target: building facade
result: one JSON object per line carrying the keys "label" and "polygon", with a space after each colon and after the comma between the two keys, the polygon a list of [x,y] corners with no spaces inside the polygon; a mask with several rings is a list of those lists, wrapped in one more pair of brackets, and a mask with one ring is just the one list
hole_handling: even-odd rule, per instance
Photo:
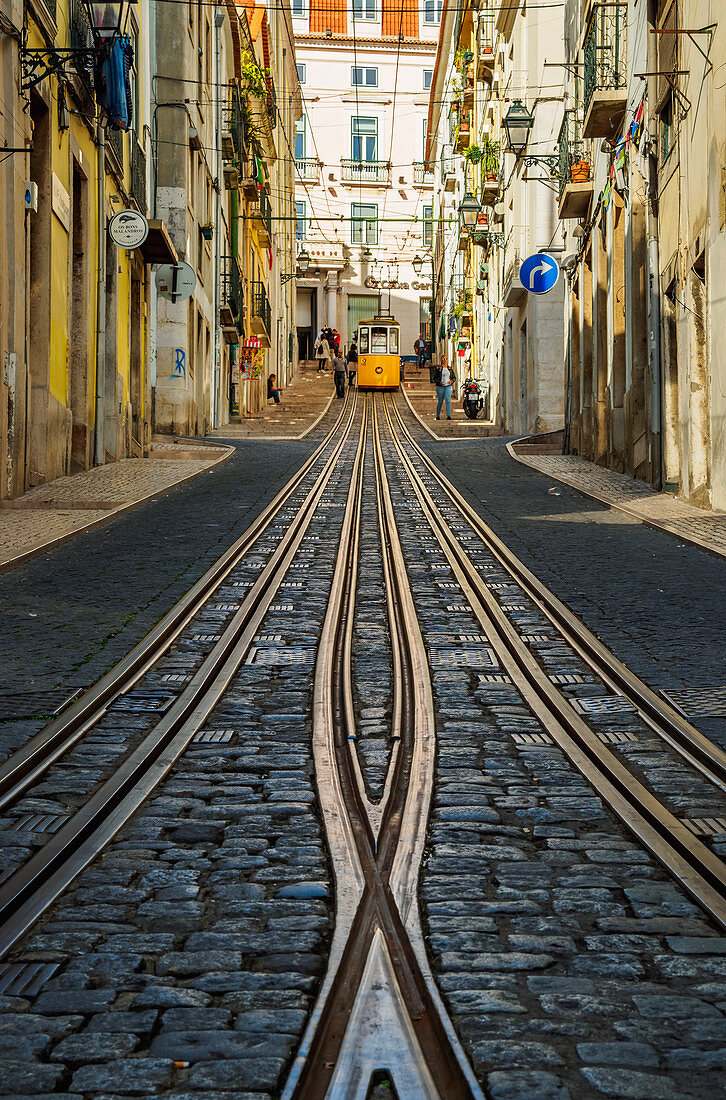
{"label": "building facade", "polygon": [[[560,93],[547,94],[546,85],[552,79],[561,85],[562,38],[550,12],[513,3],[505,6],[483,3],[473,7],[445,4],[430,106],[428,156],[435,163],[437,204],[434,213],[437,236],[435,251],[436,330],[441,352],[460,364],[459,373],[474,375],[488,392],[490,416],[504,430],[515,433],[552,431],[562,427],[564,414],[563,363],[563,282],[546,295],[529,294],[518,278],[525,257],[544,251],[559,257],[563,248],[550,163],[532,159],[538,154],[553,153],[562,114]],[[526,151],[518,156],[509,151],[504,121],[510,106],[517,102],[530,106],[532,122]],[[467,229],[460,210],[467,195],[478,207],[474,226]]]}
{"label": "building facade", "polygon": [[[410,0],[395,4],[388,0],[338,0],[323,4],[321,0],[292,0],[296,53],[305,109],[298,123],[295,152],[297,179],[295,190],[298,246],[311,256],[307,276],[297,280],[297,332],[300,357],[312,359],[315,336],[326,324],[340,331],[345,346],[353,339],[359,320],[383,310],[400,320],[402,354],[412,356],[418,333],[430,336],[431,261],[433,176],[424,158],[428,103],[441,10],[439,0],[426,0],[421,7]],[[417,256],[423,261],[419,273],[412,266]]]}

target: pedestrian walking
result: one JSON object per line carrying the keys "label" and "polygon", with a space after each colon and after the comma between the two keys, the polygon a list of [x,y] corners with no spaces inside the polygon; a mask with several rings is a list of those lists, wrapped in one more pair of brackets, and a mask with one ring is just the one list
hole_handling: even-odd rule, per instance
{"label": "pedestrian walking", "polygon": [[343,398],[345,394],[346,366],[344,361],[337,355],[333,358],[333,369],[337,398]]}
{"label": "pedestrian walking", "polygon": [[316,356],[318,363],[318,373],[325,370],[330,360],[330,345],[323,330],[316,344],[315,349]]}
{"label": "pedestrian walking", "polygon": [[273,399],[276,405],[280,404],[280,392],[278,386],[277,388],[276,374],[273,373],[268,376],[267,385],[267,399]]}
{"label": "pedestrian walking", "polygon": [[451,395],[454,378],[453,370],[449,367],[446,357],[442,355],[441,364],[436,373],[435,378],[437,398],[436,420],[439,421],[442,406],[445,402],[447,420],[451,420]]}
{"label": "pedestrian walking", "polygon": [[339,355],[341,340],[341,335],[335,328],[332,332],[333,343],[332,344],[335,354],[335,355]]}
{"label": "pedestrian walking", "polygon": [[351,345],[346,357],[346,361],[348,369],[348,374],[349,386],[353,386],[355,383],[357,372],[358,355],[356,342],[354,341]]}
{"label": "pedestrian walking", "polygon": [[414,343],[414,350],[417,356],[419,369],[423,369],[425,367],[427,359],[427,346],[425,337],[422,332]]}

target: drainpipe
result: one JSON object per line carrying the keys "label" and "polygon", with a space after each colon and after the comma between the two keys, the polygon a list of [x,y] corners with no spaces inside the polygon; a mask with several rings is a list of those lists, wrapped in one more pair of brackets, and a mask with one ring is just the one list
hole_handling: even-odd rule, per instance
{"label": "drainpipe", "polygon": [[[665,479],[664,472],[663,380],[661,342],[659,235],[657,211],[657,155],[650,154],[648,199],[646,206],[646,224],[648,271],[648,349],[650,384],[650,441],[652,449],[650,466],[651,472],[655,472],[655,488],[662,488]],[[648,32],[647,69],[650,74],[657,72],[657,36]],[[648,122],[650,128],[652,108],[656,101],[657,77],[649,74],[647,81]],[[649,28],[656,25],[656,0],[649,0],[647,16]]]}
{"label": "drainpipe", "polygon": [[214,428],[219,427],[220,411],[220,338],[219,321],[221,266],[221,241],[222,221],[221,198],[222,165],[221,144],[222,116],[221,89],[221,30],[224,20],[224,13],[221,8],[216,8],[214,22],[215,34],[215,121],[216,173],[215,222],[215,261],[213,305],[214,309],[214,331],[212,376],[213,382],[212,405],[212,424]]}
{"label": "drainpipe", "polygon": [[97,184],[98,248],[97,297],[96,375],[95,412],[95,465],[102,465],[105,461],[104,432],[105,408],[105,382],[106,304],[106,231],[105,208],[105,130],[100,121],[97,125]]}

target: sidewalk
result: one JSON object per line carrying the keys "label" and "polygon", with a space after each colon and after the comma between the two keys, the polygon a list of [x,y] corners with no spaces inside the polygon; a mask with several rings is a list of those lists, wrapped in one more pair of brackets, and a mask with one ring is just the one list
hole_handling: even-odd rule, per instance
{"label": "sidewalk", "polygon": [[319,374],[316,361],[300,361],[296,375],[288,387],[282,392],[280,405],[276,405],[271,401],[254,417],[225,425],[208,433],[207,437],[221,440],[258,439],[272,441],[286,441],[299,440],[308,434],[326,412],[335,396],[335,388],[332,373],[326,372]]}
{"label": "sidewalk", "polygon": [[0,572],[5,572],[86,530],[107,523],[118,515],[153,497],[159,496],[229,457],[234,452],[231,447],[212,446],[199,442],[176,442],[171,436],[168,441],[153,441],[149,459],[126,459],[71,476],[62,477],[32,489],[19,498],[0,502]]}
{"label": "sidewalk", "polygon": [[517,461],[538,471],[547,477],[570,486],[586,496],[653,528],[662,530],[682,540],[697,546],[716,556],[726,557],[726,514],[708,512],[653,489],[648,485],[625,474],[613,472],[578,456],[547,453],[547,442],[540,446],[523,439],[506,445],[510,455]]}
{"label": "sidewalk", "polygon": [[437,440],[449,439],[484,438],[501,434],[493,422],[484,420],[481,416],[475,420],[470,420],[465,415],[460,397],[451,401],[451,420],[447,422],[444,405],[439,422],[435,417],[437,399],[435,386],[430,382],[428,367],[423,371],[407,362],[401,389],[414,415],[431,437]]}

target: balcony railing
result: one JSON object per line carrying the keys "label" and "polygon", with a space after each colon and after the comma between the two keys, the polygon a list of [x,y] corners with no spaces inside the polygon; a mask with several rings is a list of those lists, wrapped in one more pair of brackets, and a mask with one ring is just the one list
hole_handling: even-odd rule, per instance
{"label": "balcony railing", "polygon": [[[90,22],[84,4],[79,0],[74,0],[71,6],[70,29],[70,45],[74,48],[87,48],[92,42],[92,34]],[[88,58],[78,61],[74,67],[88,94],[92,94],[94,86],[93,62]],[[55,18],[55,3],[52,12]]]}
{"label": "balcony railing", "polygon": [[581,126],[574,112],[568,110],[565,114],[558,140],[558,151],[559,161],[557,173],[559,186],[559,218],[583,217],[587,213],[592,195],[592,161],[586,150],[586,143],[580,138]]}
{"label": "balcony railing", "polygon": [[319,175],[319,163],[317,158],[296,158],[295,162],[297,178],[306,181],[317,182]]}
{"label": "balcony railing", "polygon": [[253,284],[252,301],[252,310],[251,314],[253,327],[257,332],[261,332],[263,328],[265,334],[269,337],[271,330],[271,311],[264,284],[257,279]]}
{"label": "balcony railing", "polygon": [[494,15],[480,14],[477,38],[477,80],[491,82],[494,66]]}
{"label": "balcony railing", "polygon": [[223,329],[229,330],[229,337],[225,336],[228,342],[235,342],[233,330],[236,330],[238,335],[242,333],[242,316],[243,298],[242,283],[239,264],[235,257],[228,255],[222,258],[222,290],[220,302],[220,323]]}
{"label": "balcony railing", "polygon": [[269,244],[272,230],[272,212],[270,202],[264,189],[258,191],[257,200],[255,205],[252,209],[252,214],[256,224],[259,239],[262,244]]}
{"label": "balcony railing", "polygon": [[421,186],[433,187],[434,181],[434,174],[432,165],[426,162],[413,162],[414,178],[414,185]]}
{"label": "balcony railing", "polygon": [[367,161],[348,159],[341,159],[342,178],[344,182],[352,182],[376,184],[385,186],[390,185],[391,173],[391,163],[383,161]]}
{"label": "balcony railing", "polygon": [[610,91],[625,88],[627,79],[626,64],[626,31],[628,6],[626,2],[595,3],[584,42],[584,108],[586,114],[596,90]]}
{"label": "balcony railing", "polygon": [[144,215],[147,211],[146,190],[146,156],[138,142],[132,139],[131,150],[131,195],[135,200],[140,210]]}

